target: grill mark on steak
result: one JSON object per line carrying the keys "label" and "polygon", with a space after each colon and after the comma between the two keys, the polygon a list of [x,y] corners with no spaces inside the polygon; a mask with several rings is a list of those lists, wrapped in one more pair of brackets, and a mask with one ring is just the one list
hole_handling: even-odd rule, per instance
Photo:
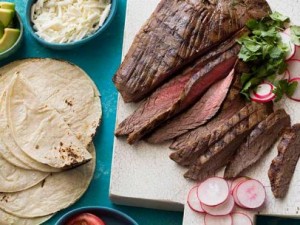
{"label": "grill mark on steak", "polygon": [[[214,175],[217,171],[228,163],[230,159],[237,149],[258,123],[259,123],[267,117],[269,113],[269,108],[265,105],[260,105],[252,103],[252,105],[256,105],[257,110],[250,114],[248,110],[240,110],[245,111],[231,120],[237,122],[235,126],[230,129],[226,134],[212,145],[211,145],[206,153],[198,158],[197,160],[189,169],[184,175],[186,179],[187,178],[194,180],[202,181],[210,176]],[[244,119],[239,119],[239,117]],[[244,109],[248,107],[246,106]]]}
{"label": "grill mark on steak", "polygon": [[268,174],[270,181],[273,194],[276,198],[284,198],[288,191],[291,180],[295,171],[300,154],[300,124],[296,124],[291,128],[287,129],[284,133],[280,142],[278,146],[278,154],[273,160],[270,166]]}
{"label": "grill mark on steak", "polygon": [[170,140],[185,133],[198,127],[204,124],[216,115],[220,108],[223,102],[226,97],[234,76],[234,70],[232,70],[228,76],[222,80],[219,81],[212,86],[210,88],[201,98],[194,106],[187,111],[175,117],[170,120],[166,124],[162,126],[147,138],[147,141],[151,143],[161,143],[165,141]]}
{"label": "grill mark on steak", "polygon": [[178,150],[170,155],[170,158],[179,164],[183,166],[188,166],[192,164],[200,155],[204,153],[203,151],[208,148],[208,144],[211,137],[212,132],[219,129],[223,124],[242,109],[246,105],[240,94],[240,85],[239,76],[235,76],[235,81],[231,88],[227,97],[218,115],[214,119],[210,121],[205,125],[201,126],[198,128],[183,135],[176,139],[170,147],[171,149]]}
{"label": "grill mark on steak", "polygon": [[118,136],[124,135],[128,135],[127,140],[129,144],[133,144],[160,124],[188,107],[197,101],[200,96],[213,84],[226,76],[233,67],[237,59],[237,53],[239,52],[240,46],[235,44],[232,48],[223,53],[218,57],[210,61],[209,60],[205,66],[202,62],[198,64],[186,74],[184,74],[176,78],[165,85],[146,100],[144,104],[140,107],[130,116],[121,123],[118,127],[115,134]]}
{"label": "grill mark on steak", "polygon": [[162,0],[146,23],[136,36],[122,64],[113,79],[114,83],[121,94],[125,102],[136,102],[142,99],[163,83],[167,79],[171,77],[176,72],[195,59],[205,54],[215,46],[223,42],[243,27],[250,18],[258,19],[264,17],[270,12],[270,8],[265,0],[236,0],[236,4],[232,4],[232,0],[223,0],[215,1],[215,5],[210,1],[203,1],[197,0],[192,2],[187,0]]}
{"label": "grill mark on steak", "polygon": [[280,109],[270,115],[255,128],[247,138],[246,142],[242,144],[226,167],[225,173],[224,177],[228,179],[237,177],[245,170],[260,160],[263,155],[270,149],[279,137],[283,130],[290,126],[291,121],[289,115],[282,109]]}

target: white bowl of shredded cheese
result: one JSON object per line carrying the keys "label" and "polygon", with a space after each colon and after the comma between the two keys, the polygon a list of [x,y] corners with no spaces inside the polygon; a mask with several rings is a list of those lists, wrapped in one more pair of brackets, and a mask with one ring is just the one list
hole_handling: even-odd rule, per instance
{"label": "white bowl of shredded cheese", "polygon": [[35,39],[47,47],[55,49],[69,49],[83,44],[94,38],[104,31],[109,24],[116,10],[117,0],[28,0],[27,5],[27,23],[28,29]]}

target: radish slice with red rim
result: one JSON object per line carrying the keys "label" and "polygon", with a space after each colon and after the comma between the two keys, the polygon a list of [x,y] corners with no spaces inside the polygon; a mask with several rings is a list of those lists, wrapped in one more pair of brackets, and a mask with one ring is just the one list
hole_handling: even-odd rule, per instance
{"label": "radish slice with red rim", "polygon": [[232,183],[231,189],[231,193],[233,193],[233,190],[241,183],[249,179],[248,177],[238,177],[240,178],[236,178]]}
{"label": "radish slice with red rim", "polygon": [[206,213],[204,220],[205,225],[232,225],[232,219],[231,215],[219,216],[214,216],[207,214]]}
{"label": "radish slice with red rim", "polygon": [[208,206],[215,206],[225,202],[229,195],[229,187],[227,181],[222,178],[218,177],[211,177],[213,178],[209,178],[200,184],[198,188],[198,195],[200,202]]}
{"label": "radish slice with red rim", "polygon": [[188,195],[188,199],[187,202],[189,206],[192,210],[196,212],[202,213],[205,211],[202,208],[200,201],[198,197],[198,192],[197,194],[198,186],[194,186],[196,187],[193,187],[190,191]]}
{"label": "radish slice with red rim", "polygon": [[290,79],[297,78],[295,77],[300,77],[300,60],[293,59],[291,60],[290,60],[287,62],[288,66],[287,68],[289,73]]}
{"label": "radish slice with red rim", "polygon": [[242,205],[239,200],[237,196],[237,187],[243,182],[240,183],[233,189],[233,193],[232,193],[235,203],[240,207],[244,208],[246,207]]}
{"label": "radish slice with red rim", "polygon": [[273,94],[274,86],[270,83],[265,82],[257,86],[255,90],[254,91],[254,95],[258,98],[266,98]]}
{"label": "radish slice with red rim", "polygon": [[253,209],[258,208],[263,205],[264,201],[265,203],[266,194],[264,186],[258,181],[253,179],[246,181],[242,183],[237,187],[236,188],[236,198],[240,204],[246,208]]}
{"label": "radish slice with red rim", "polygon": [[216,216],[221,216],[230,214],[233,210],[235,205],[235,203],[234,199],[232,195],[229,195],[226,201],[219,205],[215,206],[208,206],[204,204],[202,204],[202,207],[205,212],[211,215]]}
{"label": "radish slice with red rim", "polygon": [[295,91],[293,95],[289,97],[291,99],[295,101],[296,101],[300,102],[300,77],[296,77],[298,78],[294,78],[289,81],[292,82],[297,82],[298,84],[298,86]]}
{"label": "radish slice with red rim", "polygon": [[265,97],[257,97],[252,89],[250,92],[250,99],[255,102],[260,103],[266,103],[271,101],[275,99],[276,95],[273,93],[272,92],[269,96]]}
{"label": "radish slice with red rim", "polygon": [[286,60],[292,59],[295,54],[296,50],[296,46],[295,45],[292,41],[290,35],[287,34],[283,32],[282,32],[280,33],[279,33],[281,37],[282,43],[283,43],[288,46],[288,52],[286,58]]}
{"label": "radish slice with red rim", "polygon": [[232,223],[233,221],[232,225],[253,225],[252,221],[249,216],[243,213],[233,213],[232,216]]}
{"label": "radish slice with red rim", "polygon": [[296,46],[295,54],[292,59],[300,60],[300,46]]}

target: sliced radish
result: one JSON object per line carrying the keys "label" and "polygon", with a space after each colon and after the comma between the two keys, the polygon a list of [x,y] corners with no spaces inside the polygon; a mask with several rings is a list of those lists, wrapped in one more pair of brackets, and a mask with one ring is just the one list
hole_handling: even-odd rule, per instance
{"label": "sliced radish", "polygon": [[276,97],[274,93],[271,93],[269,96],[265,97],[257,97],[252,89],[250,92],[250,99],[255,102],[260,103],[266,103],[271,101],[275,99],[275,97]]}
{"label": "sliced radish", "polygon": [[295,54],[292,59],[300,60],[300,46],[296,46]]}
{"label": "sliced radish", "polygon": [[231,215],[219,216],[214,216],[207,214],[206,213],[204,220],[205,225],[232,225],[232,219]]}
{"label": "sliced radish", "polygon": [[257,86],[255,90],[254,91],[254,95],[258,98],[266,98],[273,94],[274,86],[270,83],[265,82]]}
{"label": "sliced radish", "polygon": [[290,75],[288,70],[285,71],[285,72],[279,75],[277,75],[275,79],[278,80],[285,80],[283,79],[287,80],[290,80]]}
{"label": "sliced radish", "polygon": [[200,202],[208,206],[215,206],[225,202],[229,195],[229,187],[227,181],[222,178],[218,177],[211,177],[213,178],[209,178],[200,184],[198,188],[198,195]]}
{"label": "sliced radish", "polygon": [[199,201],[197,190],[198,190],[198,186],[194,186],[196,187],[193,187],[190,191],[188,195],[188,199],[187,202],[189,206],[192,210],[196,212],[203,213],[204,211],[201,206],[200,199]]}
{"label": "sliced radish", "polygon": [[300,77],[300,60],[292,59],[287,62],[288,66],[287,68],[289,72],[290,78],[291,79],[295,78],[296,77]]}
{"label": "sliced radish", "polygon": [[232,195],[229,195],[226,201],[219,205],[215,206],[208,206],[204,204],[202,204],[202,207],[205,212],[211,215],[217,216],[221,216],[230,214],[234,208],[235,204],[235,203],[234,199]]}
{"label": "sliced radish", "polygon": [[236,179],[232,182],[231,191],[232,194],[233,192],[233,191],[235,188],[236,187],[241,183],[249,179],[248,177],[240,177]]}
{"label": "sliced radish", "polygon": [[242,183],[246,181],[244,181],[240,183],[233,189],[233,193],[232,193],[235,203],[240,207],[244,208],[246,207],[242,205],[239,200],[237,196],[237,187]]}
{"label": "sliced radish", "polygon": [[282,42],[287,45],[289,49],[288,50],[287,54],[286,59],[287,60],[291,59],[295,54],[296,50],[296,46],[295,45],[292,41],[290,35],[287,34],[283,32],[280,33],[280,34]]}
{"label": "sliced radish", "polygon": [[252,221],[249,216],[243,213],[233,213],[232,216],[232,223],[233,221],[232,225],[251,225],[253,224]]}
{"label": "sliced radish", "polygon": [[293,95],[290,97],[289,98],[295,101],[296,101],[300,102],[300,77],[296,77],[298,78],[294,78],[289,81],[292,82],[298,82],[298,86]]}
{"label": "sliced radish", "polygon": [[253,209],[258,208],[263,205],[264,202],[266,197],[266,194],[264,186],[258,181],[253,179],[246,181],[242,183],[237,187],[236,188],[236,197],[239,203],[246,208]]}

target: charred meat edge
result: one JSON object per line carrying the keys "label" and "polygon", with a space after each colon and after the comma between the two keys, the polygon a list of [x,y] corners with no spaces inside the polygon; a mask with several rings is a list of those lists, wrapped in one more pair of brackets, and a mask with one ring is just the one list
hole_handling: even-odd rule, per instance
{"label": "charred meat edge", "polygon": [[272,147],[282,133],[285,128],[290,127],[291,122],[290,117],[283,109],[280,109],[270,115],[255,128],[248,137],[246,141],[237,151],[237,152],[226,167],[225,173],[224,177],[228,179],[237,177],[245,170],[253,165],[260,160],[265,153]]}
{"label": "charred meat edge", "polygon": [[201,126],[198,128],[176,139],[170,147],[171,149],[175,149],[176,151],[170,155],[170,158],[179,164],[183,166],[188,166],[193,164],[197,159],[201,155],[208,149],[209,143],[211,143],[210,139],[214,130],[218,130],[222,129],[222,125],[226,122],[233,116],[241,110],[245,105],[244,101],[240,95],[240,85],[239,80],[237,75],[235,81],[228,94],[219,114],[213,119],[205,125]]}
{"label": "charred meat edge", "polygon": [[300,153],[300,124],[296,124],[291,128],[287,129],[284,133],[282,138],[278,146],[278,154],[273,160],[270,166],[268,174],[270,181],[273,194],[276,198],[284,198],[288,191],[290,183],[296,168],[297,163],[299,159]]}
{"label": "charred meat edge", "polygon": [[[145,103],[117,127],[116,136],[129,135],[127,140],[129,144],[133,144],[162,123],[163,122],[177,114],[191,105],[195,103],[198,99],[212,84],[225,77],[233,67],[236,61],[238,52],[240,48],[238,45],[234,45],[232,48],[222,54],[217,58],[209,62],[204,67],[201,63],[200,70],[196,67],[186,75],[192,77],[183,86],[183,88],[178,90],[178,96],[175,95],[175,99],[167,99],[168,102],[162,105],[161,104],[156,106],[151,104],[158,102],[158,98],[164,98],[165,96],[158,93],[147,99]],[[147,106],[149,109],[145,110]]]}
{"label": "charred meat edge", "polygon": [[233,2],[232,0],[212,1],[198,1],[197,3],[190,1],[186,1],[162,0],[146,23],[141,29],[135,38],[121,66],[113,78],[115,85],[121,94],[125,102],[136,102],[141,100],[161,85],[164,81],[173,76],[179,70],[195,59],[205,54],[215,46],[223,42],[243,27],[249,19],[259,19],[264,17],[269,14],[270,8],[265,0],[238,0]]}
{"label": "charred meat edge", "polygon": [[209,89],[194,106],[177,116],[171,119],[165,124],[160,127],[156,130],[147,138],[147,142],[156,144],[164,142],[172,139],[198,127],[206,123],[218,113],[222,104],[226,97],[234,77],[235,73],[233,69],[226,78],[217,82],[209,88]]}
{"label": "charred meat edge", "polygon": [[[258,108],[253,113],[249,113],[247,105],[244,109],[242,109],[240,115],[235,115],[232,119],[232,121],[240,121],[222,137],[216,142],[212,145],[204,155],[200,156],[196,163],[190,167],[186,174],[185,173],[185,178],[189,178],[195,180],[202,181],[210,176],[213,176],[217,171],[228,163],[230,159],[233,155],[238,147],[242,144],[244,140],[250,133],[254,129],[256,125],[266,118],[270,114],[270,110],[269,106],[252,103],[251,105]],[[240,117],[247,117],[241,121]]]}

